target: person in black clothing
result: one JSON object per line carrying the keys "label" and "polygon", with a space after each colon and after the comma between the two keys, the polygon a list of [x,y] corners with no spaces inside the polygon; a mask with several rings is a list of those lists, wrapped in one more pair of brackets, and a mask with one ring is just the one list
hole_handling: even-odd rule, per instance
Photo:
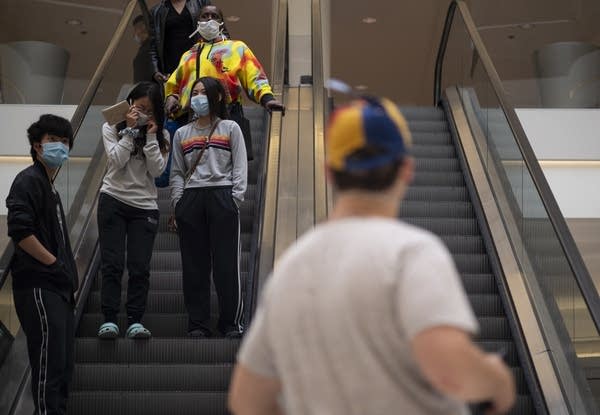
{"label": "person in black clothing", "polygon": [[151,41],[150,54],[152,61],[155,80],[160,83],[166,82],[172,72],[177,68],[181,56],[195,44],[195,39],[189,36],[196,30],[196,21],[202,7],[212,4],[210,0],[162,0],[150,10],[151,26],[150,37]]}
{"label": "person in black clothing", "polygon": [[71,248],[61,200],[53,185],[52,178],[63,162],[67,160],[69,151],[73,144],[73,130],[68,120],[48,113],[31,125],[27,131],[34,163],[16,176],[6,200],[8,233],[16,246],[12,264],[13,294],[17,316],[26,336],[30,364],[32,369],[31,386],[37,414],[66,414],[69,385],[73,369],[73,349],[74,323],[73,319],[74,293],[78,285],[78,275]]}
{"label": "person in black clothing", "polygon": [[142,15],[138,15],[133,21],[134,37],[135,40],[139,45],[138,51],[133,61],[133,79],[136,84],[140,82],[149,81],[153,81],[153,76],[154,72],[152,62],[150,55],[150,51],[151,43],[146,23]]}

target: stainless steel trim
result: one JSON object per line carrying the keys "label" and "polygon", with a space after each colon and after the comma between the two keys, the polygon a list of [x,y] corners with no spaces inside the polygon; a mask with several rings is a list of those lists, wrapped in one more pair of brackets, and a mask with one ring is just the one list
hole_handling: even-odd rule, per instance
{"label": "stainless steel trim", "polygon": [[317,186],[316,179],[317,168],[315,160],[316,153],[314,140],[304,139],[313,136],[315,115],[313,107],[314,99],[313,95],[314,91],[314,87],[300,87],[299,92],[298,135],[298,165],[297,196],[297,212],[296,239],[303,234],[314,227],[317,201],[316,198],[316,190]]}
{"label": "stainless steel trim", "polygon": [[314,215],[316,223],[323,221],[327,218],[329,205],[328,203],[329,199],[328,195],[329,187],[326,179],[325,168],[325,145],[324,141],[325,105],[326,96],[324,86],[323,40],[323,25],[322,18],[321,0],[312,0],[312,68],[313,90],[313,121],[314,125],[313,129],[314,147]]}
{"label": "stainless steel trim", "polygon": [[[513,304],[519,317],[519,324],[533,363],[549,413],[554,414],[566,414],[570,413],[568,404],[555,368],[555,364],[563,368],[561,378],[574,376],[563,371],[568,370],[568,362],[564,361],[566,354],[550,320],[543,323],[551,315],[546,309],[545,305],[534,299],[542,299],[538,282],[527,278],[528,273],[521,271],[520,265],[527,269],[533,269],[529,262],[519,264],[513,249],[519,249],[518,230],[516,223],[509,218],[503,221],[499,205],[505,205],[503,209],[508,209],[506,197],[493,191],[490,181],[498,178],[492,162],[487,164],[487,170],[483,165],[474,135],[479,133],[469,123],[465,107],[456,88],[447,88],[445,94],[458,134],[458,138],[463,151],[481,203]],[[590,413],[576,402],[582,403],[580,398],[572,402],[578,413]],[[485,141],[484,133],[480,131],[479,141]]]}
{"label": "stainless steel trim", "polygon": [[594,284],[562,214],[534,153],[512,104],[509,100],[501,81],[485,45],[481,38],[467,6],[463,0],[455,0],[450,4],[436,63],[435,96],[438,100],[442,86],[442,76],[446,45],[451,28],[455,21],[454,17],[455,9],[458,9],[465,24],[466,29],[472,42],[472,46],[480,59],[486,73],[518,145],[526,165],[563,249],[597,329],[600,333],[600,298]]}
{"label": "stainless steel trim", "polygon": [[[282,121],[282,114],[278,112],[273,112],[270,118],[270,122],[266,156],[267,156],[263,187],[264,201],[263,201],[259,231],[259,248],[260,254],[257,267],[257,279],[254,283],[253,304],[250,308],[255,309],[257,295],[274,265],[275,253],[275,243],[278,190]],[[275,97],[284,103],[284,80],[286,60],[287,26],[288,0],[275,0],[274,5],[275,26],[274,31],[272,77],[272,89]]]}

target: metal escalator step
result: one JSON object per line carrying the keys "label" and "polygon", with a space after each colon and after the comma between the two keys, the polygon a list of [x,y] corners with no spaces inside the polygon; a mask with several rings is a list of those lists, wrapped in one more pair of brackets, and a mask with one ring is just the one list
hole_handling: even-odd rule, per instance
{"label": "metal escalator step", "polygon": [[94,338],[76,338],[75,343],[75,361],[81,363],[102,363],[123,364],[146,363],[177,364],[207,364],[216,362],[227,363],[233,363],[240,343],[240,339],[225,339],[219,338],[201,339],[179,338],[154,338],[149,341],[133,341],[124,338],[120,338],[113,341],[104,341]]}
{"label": "metal escalator step", "polygon": [[430,231],[438,235],[479,235],[479,229],[476,219],[472,218],[441,218],[419,217],[410,217],[401,219],[405,222]]}
{"label": "metal escalator step", "polygon": [[459,201],[445,201],[435,202],[411,200],[407,200],[402,202],[400,210],[400,218],[411,217],[438,217],[471,218],[476,217],[471,203]]}
{"label": "metal escalator step", "polygon": [[464,186],[449,187],[443,186],[410,186],[406,194],[405,200],[412,201],[412,200],[429,201],[469,201],[469,195],[466,187]]}
{"label": "metal escalator step", "polygon": [[469,294],[468,297],[475,314],[480,317],[504,316],[504,310],[503,305],[500,298],[498,294]]}
{"label": "metal escalator step", "polygon": [[405,118],[409,123],[413,121],[422,120],[426,120],[445,121],[446,117],[444,112],[442,108],[436,107],[400,107],[400,110]]}
{"label": "metal escalator step", "polygon": [[450,145],[422,145],[416,144],[411,147],[410,151],[413,156],[417,158],[419,157],[436,158],[450,158],[455,157],[455,150],[454,146]]}
{"label": "metal escalator step", "polygon": [[460,164],[457,158],[428,158],[420,157],[415,160],[415,164],[416,172],[425,171],[460,171]]}
{"label": "metal escalator step", "polygon": [[459,172],[427,172],[424,171],[420,172],[416,172],[413,182],[413,185],[420,186],[462,186],[465,184],[463,175]]}
{"label": "metal escalator step", "polygon": [[413,144],[416,145],[452,145],[452,138],[450,132],[420,132],[412,134]]}
{"label": "metal escalator step", "polygon": [[210,392],[227,391],[233,367],[232,363],[225,364],[206,364],[202,365],[192,364],[128,364],[124,365],[106,364],[77,364],[74,370],[72,384],[73,391],[186,391]]}
{"label": "metal escalator step", "polygon": [[[179,291],[150,291],[147,296],[146,313],[186,313],[186,308],[184,302],[183,293]],[[101,313],[101,304],[100,291],[90,293],[86,307],[86,311],[92,313]],[[218,298],[215,291],[211,291],[211,313],[218,313]],[[125,303],[126,292],[122,292],[122,296],[121,305]]]}
{"label": "metal escalator step", "polygon": [[514,407],[506,415],[530,415],[536,413],[533,403],[529,395],[527,395],[528,391],[524,389],[523,393],[525,394],[518,395]]}
{"label": "metal escalator step", "polygon": [[445,120],[434,120],[430,121],[420,120],[408,120],[410,130],[414,134],[421,132],[445,132],[449,131],[448,125]]}
{"label": "metal escalator step", "polygon": [[491,274],[475,274],[463,273],[461,276],[462,281],[466,292],[470,294],[493,294],[497,293],[497,287],[494,276]]}
{"label": "metal escalator step", "polygon": [[445,244],[452,254],[486,254],[485,248],[482,240],[480,236],[456,235],[443,235],[441,238]]}
{"label": "metal escalator step", "polygon": [[507,340],[512,338],[509,323],[506,317],[478,317],[477,319],[479,323],[480,330],[478,340]]}
{"label": "metal escalator step", "polygon": [[[188,318],[187,314],[166,314],[146,313],[143,318],[142,322],[152,333],[153,339],[159,337],[167,337],[171,338],[187,336],[187,330]],[[103,315],[99,313],[85,313],[81,319],[77,335],[79,337],[96,337],[98,328],[104,321]],[[126,316],[123,314],[118,314],[117,323],[123,333],[127,326]]]}
{"label": "metal escalator step", "polygon": [[75,392],[71,394],[68,415],[163,415],[167,414],[188,415],[230,415],[226,409],[227,392],[111,392]]}
{"label": "metal escalator step", "polygon": [[491,273],[488,255],[484,254],[454,254],[453,258],[457,268],[460,273],[481,274]]}
{"label": "metal escalator step", "polygon": [[[154,250],[159,251],[179,251],[179,238],[177,233],[171,232],[159,232],[156,236],[154,246]],[[242,251],[249,251],[252,237],[251,233],[241,233],[241,239]]]}
{"label": "metal escalator step", "polygon": [[[179,252],[167,251],[159,251],[153,253],[150,265],[152,270],[161,271],[181,270],[181,255]],[[249,265],[249,251],[242,251],[240,257],[240,272],[247,272]]]}

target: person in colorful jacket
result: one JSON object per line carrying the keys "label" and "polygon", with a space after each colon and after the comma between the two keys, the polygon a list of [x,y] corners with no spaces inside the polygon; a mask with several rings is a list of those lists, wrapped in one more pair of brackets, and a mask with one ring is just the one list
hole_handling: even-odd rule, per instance
{"label": "person in colorful jacket", "polygon": [[[246,147],[250,144],[243,125],[242,97],[244,92],[253,101],[261,105],[270,111],[277,110],[283,111],[284,107],[279,101],[275,99],[267,77],[261,64],[252,51],[242,40],[231,40],[223,33],[224,21],[222,12],[215,6],[210,5],[203,7],[199,16],[197,29],[191,36],[197,32],[200,36],[200,40],[182,56],[179,65],[171,75],[165,85],[166,111],[174,118],[184,118],[185,111],[189,106],[191,92],[194,81],[201,77],[212,77],[220,80],[225,89],[230,118],[238,123],[245,135]],[[249,153],[252,149],[246,148]],[[186,124],[186,120],[181,123]]]}

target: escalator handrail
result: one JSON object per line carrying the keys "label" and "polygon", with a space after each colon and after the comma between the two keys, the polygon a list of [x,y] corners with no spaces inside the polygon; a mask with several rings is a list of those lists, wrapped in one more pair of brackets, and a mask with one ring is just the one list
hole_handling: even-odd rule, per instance
{"label": "escalator handrail", "polygon": [[[139,0],[130,0],[125,8],[120,21],[113,35],[105,52],[96,69],[71,119],[71,123],[73,130],[74,141],[75,140],[89,108],[92,103],[98,88],[104,77],[109,67],[115,52],[121,41],[135,10],[135,6]],[[7,279],[10,272],[14,248],[12,241],[10,240],[1,257],[0,264],[7,264],[0,272],[0,290],[2,288]],[[57,170],[55,177],[60,173]],[[78,250],[74,245],[74,251]],[[82,187],[86,184],[82,182]],[[71,229],[69,229],[69,234],[71,233]]]}
{"label": "escalator handrail", "polygon": [[[260,180],[259,186],[262,196],[259,201],[258,214],[259,222],[257,239],[258,243],[253,262],[250,303],[248,308],[250,320],[254,313],[258,300],[258,296],[274,264],[275,246],[275,225],[277,209],[277,194],[279,170],[279,145],[281,137],[282,113],[272,113],[269,119],[267,138],[264,148],[264,173]],[[288,0],[279,0],[274,3],[276,7],[272,62],[272,88],[274,96],[284,103],[283,97],[287,66],[287,60]]]}
{"label": "escalator handrail", "polygon": [[464,22],[467,33],[489,79],[521,153],[523,159],[558,239],[596,328],[600,333],[600,297],[592,279],[557,203],[515,110],[503,87],[502,82],[465,2],[461,0],[454,0],[449,6],[438,52],[435,69],[434,94],[434,106],[439,105],[442,91],[442,76],[445,54],[456,11],[457,9]]}

